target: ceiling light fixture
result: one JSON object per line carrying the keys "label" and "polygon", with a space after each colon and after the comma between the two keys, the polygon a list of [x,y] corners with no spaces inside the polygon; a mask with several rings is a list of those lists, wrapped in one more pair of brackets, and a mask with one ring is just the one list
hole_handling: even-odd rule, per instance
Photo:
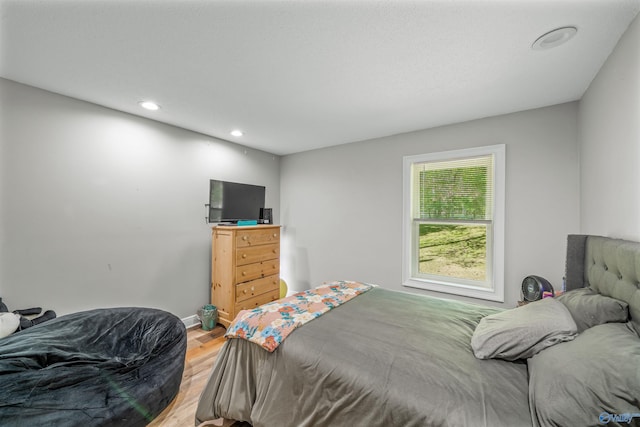
{"label": "ceiling light fixture", "polygon": [[231,131],[230,134],[235,137],[239,137],[243,136],[243,132],[240,130],[236,130],[238,129]]}
{"label": "ceiling light fixture", "polygon": [[532,49],[537,50],[544,50],[552,48],[563,44],[572,38],[577,32],[577,28],[572,26],[568,26],[555,29],[539,37],[532,45]]}
{"label": "ceiling light fixture", "polygon": [[154,111],[159,110],[160,106],[157,104],[153,102],[149,101],[140,101],[139,104],[142,107],[148,110]]}

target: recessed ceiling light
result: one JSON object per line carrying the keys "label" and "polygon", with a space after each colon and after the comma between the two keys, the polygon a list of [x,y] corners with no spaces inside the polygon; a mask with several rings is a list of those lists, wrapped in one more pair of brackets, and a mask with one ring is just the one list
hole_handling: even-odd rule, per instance
{"label": "recessed ceiling light", "polygon": [[231,131],[230,134],[235,137],[239,137],[243,136],[243,132],[240,130],[236,130],[238,129]]}
{"label": "recessed ceiling light", "polygon": [[160,107],[159,105],[153,102],[149,101],[142,101],[138,104],[142,107],[148,110],[155,111],[159,109]]}
{"label": "recessed ceiling light", "polygon": [[532,49],[537,50],[544,50],[552,48],[563,44],[573,37],[577,32],[577,27],[567,26],[553,30],[539,37],[532,45]]}

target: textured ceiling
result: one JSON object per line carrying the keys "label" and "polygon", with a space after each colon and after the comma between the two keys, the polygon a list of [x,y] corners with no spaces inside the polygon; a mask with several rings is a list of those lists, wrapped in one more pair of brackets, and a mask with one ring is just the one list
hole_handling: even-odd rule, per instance
{"label": "textured ceiling", "polygon": [[[0,76],[5,78],[277,154],[287,154],[576,100],[580,98],[640,8],[640,0],[517,0],[363,1],[119,0],[0,0]],[[551,50],[535,51],[529,47],[543,33],[569,24],[578,28],[578,34],[566,44]],[[143,110],[136,104],[143,99],[155,100],[163,107],[154,113]],[[246,133],[237,139],[228,133],[237,127]]]}

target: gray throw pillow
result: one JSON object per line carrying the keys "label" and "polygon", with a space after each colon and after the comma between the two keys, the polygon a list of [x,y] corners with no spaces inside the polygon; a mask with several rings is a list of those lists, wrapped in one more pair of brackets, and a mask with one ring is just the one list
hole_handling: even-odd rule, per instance
{"label": "gray throw pillow", "polygon": [[616,322],[627,322],[629,317],[628,308],[628,304],[622,301],[599,294],[590,288],[583,288],[570,291],[555,298],[564,304],[568,309],[577,325],[578,331],[580,333],[589,328],[600,324]]}
{"label": "gray throw pillow", "polygon": [[535,427],[566,426],[640,426],[640,340],[629,323],[609,323],[595,326],[585,331],[572,341],[556,345],[539,353],[527,361],[529,373],[529,400],[532,420]]}
{"label": "gray throw pillow", "polygon": [[471,346],[476,357],[480,359],[498,358],[510,361],[529,358],[544,349],[557,343],[572,340],[577,334],[577,327],[567,308],[561,303],[551,298],[546,298],[514,309],[504,311],[482,318],[474,332],[471,341]]}

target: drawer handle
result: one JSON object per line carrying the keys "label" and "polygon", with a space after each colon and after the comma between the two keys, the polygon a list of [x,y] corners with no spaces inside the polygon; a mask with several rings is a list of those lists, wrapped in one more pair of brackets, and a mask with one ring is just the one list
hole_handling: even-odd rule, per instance
{"label": "drawer handle", "polygon": [[271,251],[275,254],[278,252],[276,251],[278,250],[274,249]]}
{"label": "drawer handle", "polygon": [[242,255],[242,258],[246,258],[247,256],[246,252],[245,254],[244,252]]}
{"label": "drawer handle", "polygon": [[246,241],[248,237],[246,236],[242,236],[242,240]]}
{"label": "drawer handle", "polygon": [[255,289],[253,285],[251,288],[251,291],[254,291]]}
{"label": "drawer handle", "polygon": [[243,289],[243,293],[246,294],[247,292],[246,288],[244,291]]}
{"label": "drawer handle", "polygon": [[246,274],[246,271],[243,271],[242,274],[244,276],[246,276],[247,272]]}
{"label": "drawer handle", "polygon": [[274,232],[273,237],[276,238],[277,236],[276,232],[275,234]]}

